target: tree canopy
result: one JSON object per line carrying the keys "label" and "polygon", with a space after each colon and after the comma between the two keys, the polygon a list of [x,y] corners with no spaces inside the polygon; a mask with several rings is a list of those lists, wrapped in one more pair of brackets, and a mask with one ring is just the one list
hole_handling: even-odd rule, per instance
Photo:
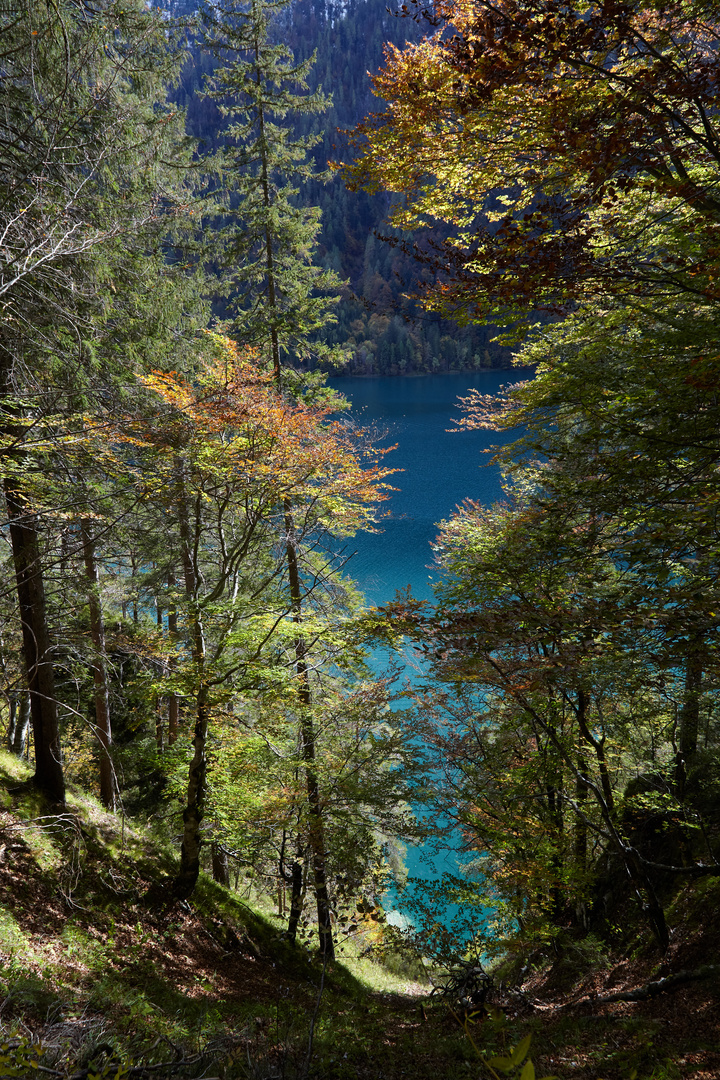
{"label": "tree canopy", "polygon": [[400,193],[391,220],[405,232],[443,222],[452,230],[444,242],[416,239],[406,245],[437,274],[420,295],[427,308],[456,318],[504,326],[518,363],[535,365],[536,376],[494,400],[471,392],[460,424],[520,433],[496,458],[506,473],[506,502],[490,510],[470,501],[442,527],[436,548],[440,581],[434,612],[400,601],[387,614],[428,651],[439,685],[420,702],[417,722],[428,749],[428,770],[441,769],[447,783],[436,802],[463,830],[468,852],[479,852],[480,892],[534,934],[587,919],[603,885],[618,868],[638,897],[662,949],[668,946],[662,893],[674,876],[717,874],[717,519],[717,231],[718,227],[717,6],[712,4],[481,2],[405,7],[429,28],[424,41],[389,51],[373,87],[387,107],[356,129],[357,161],[344,169],[351,184]]}
{"label": "tree canopy", "polygon": [[715,5],[702,3],[664,6],[642,2],[586,4],[516,0],[506,3],[439,3],[426,10],[415,4],[405,8],[438,29],[416,45],[388,49],[386,66],[374,81],[375,92],[388,106],[357,130],[358,160],[345,171],[352,183],[374,190],[379,186],[403,194],[390,219],[402,230],[440,220],[455,228],[448,240],[421,253],[437,267],[438,280],[423,293],[429,307],[467,321],[490,321],[510,327],[526,323],[536,312],[565,313],[576,304],[612,298],[663,301],[679,298],[715,301],[719,146],[716,122],[717,32]]}

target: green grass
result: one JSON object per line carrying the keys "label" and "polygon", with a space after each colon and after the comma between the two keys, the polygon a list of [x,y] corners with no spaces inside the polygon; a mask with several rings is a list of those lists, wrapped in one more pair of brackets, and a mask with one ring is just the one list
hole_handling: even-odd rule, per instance
{"label": "green grass", "polygon": [[[238,895],[202,874],[190,903],[157,910],[145,900],[149,886],[174,873],[178,856],[163,828],[108,814],[93,797],[70,785],[66,812],[52,819],[33,788],[17,788],[30,774],[26,765],[0,752],[0,844],[7,844],[0,879],[13,885],[0,896],[0,1041],[9,1039],[14,1049],[0,1052],[0,1077],[8,1054],[29,1054],[24,1038],[46,1041],[61,1024],[78,1034],[73,1043],[48,1043],[40,1064],[73,1075],[97,1059],[158,1065],[182,1057],[191,1064],[150,1073],[159,1080],[215,1074],[225,1080],[296,1080],[302,1073],[323,970],[317,955],[288,945],[269,897]],[[489,1080],[486,1058],[504,1054],[532,1034],[531,1056],[540,1075],[554,1073],[567,1080],[653,1080],[693,1080],[694,1060],[711,1062],[705,1073],[712,1076],[711,1041],[698,1024],[680,1039],[647,1008],[603,1017],[507,1008],[507,1019],[487,1018],[464,1029],[463,1019],[440,1000],[427,998],[427,971],[420,960],[403,953],[366,956],[368,940],[355,938],[325,971],[323,996],[317,1014],[309,1080]],[[537,991],[555,995],[556,1004],[589,976],[602,985],[618,959],[635,954],[640,978],[658,977],[657,957],[646,937],[627,926],[618,957],[597,937],[557,939],[558,951],[536,952],[533,959]],[[677,940],[702,941],[708,915],[720,908],[720,881],[707,879],[681,887],[668,913]],[[496,965],[496,976],[511,982],[528,958],[518,954]],[[713,987],[703,990],[707,1017],[714,1016]]]}

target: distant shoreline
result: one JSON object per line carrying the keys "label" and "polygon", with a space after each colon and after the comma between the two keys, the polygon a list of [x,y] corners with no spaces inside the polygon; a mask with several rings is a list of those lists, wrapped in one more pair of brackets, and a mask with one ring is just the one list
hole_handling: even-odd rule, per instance
{"label": "distant shoreline", "polygon": [[473,375],[492,372],[506,371],[510,372],[516,370],[515,364],[510,366],[499,366],[476,368],[451,369],[440,371],[413,371],[394,374],[384,373],[362,373],[328,372],[328,377],[335,378],[383,379],[392,380],[402,378],[422,378],[435,376],[458,375]]}

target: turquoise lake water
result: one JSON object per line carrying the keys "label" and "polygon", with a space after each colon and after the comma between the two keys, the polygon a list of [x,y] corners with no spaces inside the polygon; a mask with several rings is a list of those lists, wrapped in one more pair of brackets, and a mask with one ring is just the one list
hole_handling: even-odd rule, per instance
{"label": "turquoise lake water", "polygon": [[394,378],[349,378],[329,380],[351,400],[354,414],[389,430],[385,445],[399,444],[385,459],[387,466],[403,470],[389,480],[398,490],[382,508],[392,515],[383,522],[380,534],[358,534],[349,546],[356,551],[346,571],[358,584],[371,604],[383,604],[394,597],[395,591],[411,584],[415,597],[429,599],[432,555],[430,545],[437,533],[436,523],[450,516],[458,504],[468,497],[489,505],[501,496],[498,470],[482,451],[501,440],[496,433],[485,431],[450,431],[453,417],[461,417],[456,400],[472,386],[484,393],[496,393],[501,385],[520,381],[522,371],[495,371]]}
{"label": "turquoise lake water", "polygon": [[[496,393],[501,385],[518,381],[530,373],[496,370],[477,373],[448,374],[419,377],[332,379],[331,383],[352,401],[353,414],[388,431],[385,445],[398,445],[383,461],[390,467],[403,470],[389,480],[398,489],[382,509],[390,512],[379,534],[358,534],[348,546],[356,551],[344,571],[357,582],[370,604],[379,605],[393,599],[396,591],[411,586],[414,597],[432,599],[432,542],[437,534],[437,522],[450,517],[458,504],[468,497],[489,506],[502,496],[499,473],[484,450],[505,440],[489,431],[450,431],[453,417],[460,417],[457,399],[472,387],[486,394]],[[409,848],[405,861],[410,875],[423,878],[439,877],[443,871],[456,872],[459,864],[453,852],[433,853],[427,848]]]}

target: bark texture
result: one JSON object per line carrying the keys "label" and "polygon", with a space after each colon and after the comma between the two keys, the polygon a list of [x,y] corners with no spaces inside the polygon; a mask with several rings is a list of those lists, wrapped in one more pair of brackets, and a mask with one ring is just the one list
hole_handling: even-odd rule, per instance
{"label": "bark texture", "polygon": [[23,651],[28,681],[35,756],[34,784],[54,801],[64,804],[65,794],[52,657],[52,645],[48,626],[39,537],[34,517],[27,507],[26,499],[14,479],[6,477],[4,483],[22,631]]}
{"label": "bark texture", "polygon": [[207,788],[207,735],[209,719],[209,695],[205,669],[206,649],[202,612],[198,596],[198,577],[194,562],[188,509],[185,492],[183,462],[178,462],[178,503],[185,589],[188,605],[188,622],[191,654],[195,676],[195,720],[193,734],[193,755],[189,768],[186,804],[183,813],[183,834],[180,865],[173,887],[175,897],[186,900],[193,892],[199,875],[202,842],[201,825],[204,817]]}
{"label": "bark texture", "polygon": [[[296,670],[299,686],[298,696],[301,708],[300,731],[302,760],[305,764],[306,787],[309,825],[309,838],[316,898],[320,952],[327,959],[334,959],[334,946],[332,934],[332,910],[328,891],[326,866],[327,860],[320,790],[315,765],[315,734],[312,716],[312,697],[303,638],[299,634],[295,644]],[[292,609],[295,622],[299,625],[301,621],[301,588],[290,503],[286,500],[285,509],[286,547]]]}
{"label": "bark texture", "polygon": [[105,630],[99,587],[99,575],[94,542],[89,522],[83,521],[81,525],[81,536],[88,593],[88,599],[93,647],[92,668],[93,672],[96,726],[96,733],[100,746],[99,760],[100,764],[100,788],[101,800],[106,808],[114,812],[116,808],[118,793],[116,778],[111,756],[112,734],[108,687]]}

